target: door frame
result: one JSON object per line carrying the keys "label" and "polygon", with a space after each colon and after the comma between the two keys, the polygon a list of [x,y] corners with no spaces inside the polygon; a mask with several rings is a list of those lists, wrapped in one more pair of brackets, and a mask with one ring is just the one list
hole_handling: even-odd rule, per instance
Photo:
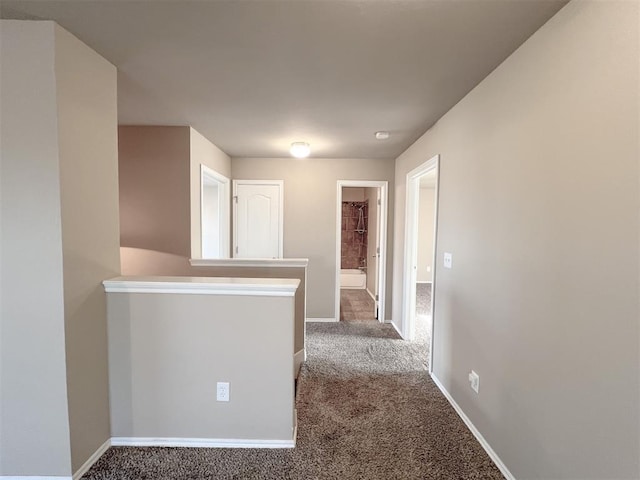
{"label": "door frame", "polygon": [[378,322],[385,323],[386,294],[387,234],[388,202],[388,181],[353,180],[337,180],[336,224],[336,260],[335,283],[335,320],[337,323],[340,319],[340,281],[341,259],[341,237],[342,215],[342,187],[378,188],[380,195],[380,216],[379,235],[380,255],[378,259],[378,273],[379,277],[378,292],[379,315]]}
{"label": "door frame", "polygon": [[434,236],[433,246],[431,308],[431,324],[429,358],[429,370],[431,374],[433,363],[434,332],[435,318],[435,295],[437,271],[437,237],[439,190],[440,156],[436,155],[406,174],[406,202],[403,283],[402,335],[405,340],[413,340],[415,336],[415,321],[416,297],[415,288],[417,272],[418,236],[418,222],[420,178],[424,175],[434,170],[436,171],[436,180],[434,196],[434,226],[433,230]]}
{"label": "door frame", "polygon": [[237,206],[238,202],[237,191],[238,184],[249,185],[275,185],[279,187],[279,210],[278,217],[279,229],[279,247],[278,258],[284,258],[283,252],[284,242],[284,180],[240,180],[232,179],[233,191],[233,233],[232,252],[231,257],[235,258],[238,246],[237,229]]}
{"label": "door frame", "polygon": [[199,258],[205,258],[203,253],[205,248],[204,236],[205,226],[207,220],[204,215],[205,208],[205,184],[208,182],[215,182],[220,190],[218,197],[219,204],[218,206],[219,212],[218,223],[220,243],[219,254],[216,258],[228,258],[230,254],[230,226],[229,189],[230,179],[201,163],[200,174],[200,247]]}

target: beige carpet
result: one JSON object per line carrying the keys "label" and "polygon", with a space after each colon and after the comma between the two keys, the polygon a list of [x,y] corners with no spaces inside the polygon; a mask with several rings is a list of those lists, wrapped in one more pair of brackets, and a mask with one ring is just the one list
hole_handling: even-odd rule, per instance
{"label": "beige carpet", "polygon": [[391,326],[372,322],[338,322],[308,325],[308,360],[301,370],[297,402],[299,429],[296,449],[282,450],[155,448],[116,447],[110,449],[83,478],[87,480],[192,479],[360,479],[364,480],[415,479],[499,479],[503,477],[429,377],[425,369],[427,353],[425,344],[401,341]]}

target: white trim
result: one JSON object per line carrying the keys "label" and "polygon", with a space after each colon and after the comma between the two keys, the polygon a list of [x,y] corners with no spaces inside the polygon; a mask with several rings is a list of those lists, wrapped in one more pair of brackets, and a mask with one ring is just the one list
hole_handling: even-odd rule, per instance
{"label": "white trim", "polygon": [[294,354],[294,366],[295,378],[297,378],[299,373],[300,368],[303,362],[306,361],[307,356],[306,355],[306,351],[305,347]]}
{"label": "white trim", "polygon": [[229,256],[230,252],[229,242],[230,238],[230,179],[207,166],[200,163],[200,253],[200,257],[204,257],[203,253],[204,247],[203,236],[205,219],[204,218],[204,194],[205,180],[211,180],[217,183],[220,190],[218,196],[219,224],[221,227],[219,233],[219,249],[220,257],[224,258]]}
{"label": "white trim", "polygon": [[37,476],[31,475],[19,476],[11,475],[7,476],[7,475],[0,476],[0,480],[72,480],[72,477],[62,476],[57,477],[47,476]]}
{"label": "white trim", "polygon": [[432,371],[430,375],[434,382],[472,433],[507,480],[516,480],[516,478],[509,470],[504,463],[490,445],[456,402],[451,395]]}
{"label": "white trim", "polygon": [[314,322],[317,323],[323,323],[338,322],[338,321],[335,317],[319,318],[310,317],[306,318],[306,323],[310,323]]}
{"label": "white trim", "polygon": [[371,292],[367,287],[366,290],[366,291],[369,295],[374,301],[375,303],[375,295],[372,293]]}
{"label": "white trim", "polygon": [[95,463],[111,446],[111,439],[107,439],[87,460],[72,476],[72,480],[79,480]]}
{"label": "white trim", "polygon": [[120,277],[103,281],[106,293],[158,293],[181,294],[216,295],[261,296],[280,296],[285,297],[294,296],[300,283],[298,279],[214,277],[213,277],[132,277]]}
{"label": "white trim", "polygon": [[432,270],[431,315],[432,320],[431,324],[429,356],[429,374],[433,371],[434,332],[435,316],[435,296],[437,264],[436,260],[437,238],[438,199],[439,185],[439,155],[436,155],[406,174],[406,182],[405,225],[403,274],[402,281],[403,288],[402,315],[402,337],[407,340],[413,340],[415,336],[415,320],[416,298],[414,286],[417,281],[418,217],[418,199],[420,188],[420,177],[431,171],[436,170],[436,176],[434,210],[434,233]]}
{"label": "white trim", "polygon": [[190,259],[191,266],[198,267],[214,267],[225,266],[234,267],[238,266],[249,267],[307,267],[309,260],[305,258],[290,258],[268,259],[231,258],[226,259]]}
{"label": "white trim", "polygon": [[72,480],[72,476],[0,476],[0,480]]}
{"label": "white trim", "polygon": [[379,232],[380,238],[380,255],[378,258],[379,278],[378,283],[378,310],[380,318],[379,322],[383,323],[386,307],[386,274],[387,252],[387,239],[388,233],[387,229],[388,209],[388,181],[352,180],[337,180],[337,186],[336,209],[336,226],[335,230],[336,238],[335,292],[335,315],[339,320],[340,312],[340,282],[341,260],[341,249],[342,201],[342,187],[349,187],[379,188],[380,196],[380,204],[379,208],[380,218]]}
{"label": "white trim", "polygon": [[402,338],[404,338],[400,330],[397,326],[395,322],[392,320],[388,320],[390,319],[384,321],[385,324],[389,324],[392,325],[395,330],[400,336]]}
{"label": "white trim", "polygon": [[[167,447],[208,448],[295,448],[295,436],[292,440],[234,439],[183,438],[166,438],[144,437],[112,437],[111,442],[112,446]],[[294,425],[293,431],[294,435],[296,429]]]}
{"label": "white trim", "polygon": [[421,280],[414,282],[417,284],[431,284],[434,282],[430,281],[419,281]]}
{"label": "white trim", "polygon": [[[233,189],[233,197],[237,197],[237,188],[239,184],[252,185],[277,185],[279,188],[279,211],[278,215],[279,229],[279,259],[284,257],[283,249],[284,243],[284,180],[239,180],[235,179],[232,181]],[[237,204],[234,200],[233,205],[233,233],[232,252],[231,257],[234,257],[237,245]]]}

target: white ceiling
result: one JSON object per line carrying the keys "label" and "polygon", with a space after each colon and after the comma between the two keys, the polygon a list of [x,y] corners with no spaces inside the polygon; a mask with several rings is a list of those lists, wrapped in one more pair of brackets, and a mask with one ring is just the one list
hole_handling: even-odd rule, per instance
{"label": "white ceiling", "polygon": [[[85,0],[1,1],[2,18],[53,19],[117,66],[119,71],[119,120],[121,124],[191,125],[231,156],[284,157],[292,141],[309,141],[313,157],[396,158],[435,122],[565,4],[565,0],[287,0],[172,0]],[[374,131],[389,130],[392,138],[385,141],[374,140]]]}

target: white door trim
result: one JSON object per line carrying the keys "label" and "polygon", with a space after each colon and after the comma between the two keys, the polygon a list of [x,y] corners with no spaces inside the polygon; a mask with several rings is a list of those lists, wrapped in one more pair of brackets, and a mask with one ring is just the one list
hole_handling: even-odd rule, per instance
{"label": "white door trim", "polygon": [[342,201],[342,187],[379,188],[381,203],[379,207],[380,211],[379,239],[380,251],[380,255],[378,259],[379,282],[378,286],[379,306],[379,316],[378,320],[383,324],[385,320],[385,309],[386,301],[385,297],[386,287],[387,232],[388,198],[388,181],[349,180],[337,180],[336,224],[336,261],[335,284],[335,311],[336,321],[340,320],[340,281],[341,259],[341,233]]}
{"label": "white door trim", "polygon": [[416,281],[417,253],[418,245],[418,205],[420,185],[420,177],[436,169],[436,180],[434,204],[434,227],[432,287],[431,298],[431,324],[429,358],[429,373],[432,369],[433,347],[434,347],[433,332],[435,321],[435,293],[437,269],[436,255],[439,181],[439,155],[436,155],[427,161],[409,172],[406,177],[406,193],[405,232],[403,277],[402,337],[407,340],[413,340],[415,333],[415,318],[416,298],[414,286]]}
{"label": "white door trim", "polygon": [[252,185],[275,185],[279,187],[279,258],[284,258],[283,252],[284,242],[284,180],[238,180],[234,179],[232,182],[233,186],[233,240],[232,257],[235,257],[236,249],[238,245],[237,232],[237,187],[239,184]]}
{"label": "white door trim", "polygon": [[219,220],[220,256],[216,258],[228,258],[230,253],[229,244],[230,211],[229,204],[229,187],[230,179],[201,163],[200,176],[200,235],[201,239],[200,254],[200,258],[205,258],[203,253],[204,247],[203,235],[205,222],[204,213],[204,196],[205,182],[208,180],[216,182],[221,190],[219,194]]}

